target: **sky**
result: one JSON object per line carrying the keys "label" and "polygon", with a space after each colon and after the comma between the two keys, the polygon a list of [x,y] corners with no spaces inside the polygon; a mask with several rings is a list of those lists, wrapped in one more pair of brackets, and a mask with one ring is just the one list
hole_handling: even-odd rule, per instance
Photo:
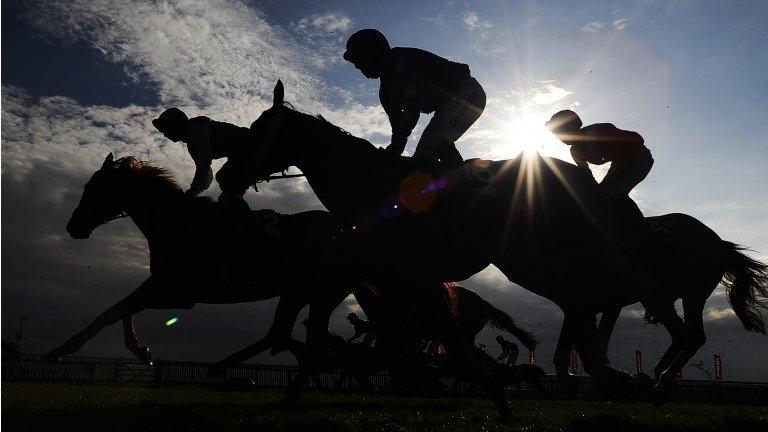
{"label": "sky", "polygon": [[[72,240],[63,229],[86,183],[109,151],[119,156],[135,155],[169,169],[183,185],[190,182],[195,168],[183,145],[165,140],[149,123],[165,108],[176,105],[189,113],[247,126],[268,106],[276,79],[285,82],[287,100],[302,111],[317,113],[354,134],[382,146],[389,142],[389,125],[377,98],[378,82],[366,79],[341,57],[347,36],[360,28],[379,28],[394,46],[415,46],[468,65],[489,96],[485,113],[456,145],[465,157],[510,158],[527,149],[571,161],[567,147],[546,132],[542,124],[556,111],[567,108],[577,111],[586,124],[606,121],[641,134],[656,160],[649,177],[631,193],[647,216],[681,211],[697,217],[725,239],[750,247],[757,258],[768,262],[768,143],[764,132],[768,119],[768,31],[768,2],[663,0],[599,1],[393,1],[387,2],[183,0],[175,1],[2,1],[2,341],[13,341],[21,316],[29,317],[21,345],[27,352],[43,352],[59,345],[113,303],[125,296],[149,275],[146,242],[128,218],[98,228],[88,240]],[[145,311],[136,317],[137,333],[159,359],[214,361],[265,335],[277,300],[237,305],[199,305],[188,311]],[[719,287],[708,302],[705,317],[706,344],[683,371],[685,377],[706,379],[713,371],[712,354],[722,355],[726,379],[768,381],[768,338],[743,331]],[[541,337],[537,363],[549,370],[562,315],[554,304],[509,282],[493,267],[460,284],[474,290]],[[633,372],[634,349],[643,350],[648,371],[670,341],[664,329],[643,323],[640,308],[625,307],[612,341],[610,354],[615,366]],[[288,213],[323,208],[303,179],[273,181],[246,195],[251,206]],[[78,354],[129,357],[117,325],[94,338]],[[335,312],[330,329],[347,337],[353,332],[343,317],[358,307],[350,297]],[[485,330],[477,340],[498,352],[493,330]],[[410,154],[429,116],[423,115],[405,151]],[[291,356],[262,354],[257,362],[292,362]],[[175,315],[181,323],[166,328],[165,321]],[[219,195],[215,184],[206,194]]]}

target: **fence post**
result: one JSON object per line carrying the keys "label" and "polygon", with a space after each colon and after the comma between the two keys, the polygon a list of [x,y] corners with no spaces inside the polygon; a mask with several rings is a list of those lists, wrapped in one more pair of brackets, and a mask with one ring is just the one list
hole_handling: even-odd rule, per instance
{"label": "fence post", "polygon": [[96,381],[96,364],[97,360],[93,359],[90,363],[89,376],[89,382],[92,386]]}
{"label": "fence post", "polygon": [[116,359],[112,362],[113,368],[113,376],[112,383],[114,386],[118,386],[121,384],[122,372],[122,360],[120,359]]}
{"label": "fence post", "polygon": [[153,386],[158,389],[162,383],[162,361],[158,359],[153,362]]}

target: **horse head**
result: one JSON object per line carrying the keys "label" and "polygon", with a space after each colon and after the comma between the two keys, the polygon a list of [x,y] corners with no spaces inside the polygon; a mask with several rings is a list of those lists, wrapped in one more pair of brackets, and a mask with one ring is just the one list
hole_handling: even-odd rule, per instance
{"label": "horse head", "polygon": [[315,118],[297,111],[284,100],[284,85],[279,79],[273,91],[273,103],[271,107],[263,112],[250,126],[255,148],[256,148],[251,171],[252,178],[257,182],[266,179],[274,173],[285,171],[291,166],[296,165],[301,145],[305,144],[307,138],[301,139],[307,133],[307,122]]}
{"label": "horse head", "polygon": [[[67,232],[75,239],[87,239],[95,228],[110,221],[124,216],[130,203],[129,197],[134,188],[136,194],[146,196],[153,191],[171,190],[181,196],[181,189],[171,180],[163,169],[154,167],[131,156],[125,157],[115,160],[112,153],[108,153],[102,165],[91,177],[84,187],[81,198],[66,227]],[[144,184],[152,190],[137,190],[137,183],[131,180],[145,179]]]}

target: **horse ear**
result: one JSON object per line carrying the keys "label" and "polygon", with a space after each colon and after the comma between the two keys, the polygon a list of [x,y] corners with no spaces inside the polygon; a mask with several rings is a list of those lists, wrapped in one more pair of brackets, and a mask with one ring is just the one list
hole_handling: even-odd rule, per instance
{"label": "horse ear", "polygon": [[278,106],[283,104],[284,100],[284,88],[283,84],[281,80],[278,80],[273,93],[273,106]]}
{"label": "horse ear", "polygon": [[111,151],[106,157],[102,165],[102,169],[111,167],[113,163],[114,159],[113,154]]}

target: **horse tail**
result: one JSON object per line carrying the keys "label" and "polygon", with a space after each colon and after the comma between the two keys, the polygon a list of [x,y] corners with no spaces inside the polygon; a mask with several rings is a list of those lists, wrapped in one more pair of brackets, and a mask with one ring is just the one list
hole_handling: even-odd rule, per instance
{"label": "horse tail", "polygon": [[761,309],[768,309],[766,302],[768,298],[768,265],[751,258],[744,253],[745,247],[726,241],[722,241],[728,250],[728,257],[726,269],[722,281],[726,288],[727,297],[732,308],[746,330],[766,334],[766,326],[761,314]]}
{"label": "horse tail", "polygon": [[537,338],[530,332],[518,326],[512,318],[506,313],[486,301],[488,307],[490,318],[490,322],[493,327],[500,330],[505,330],[517,338],[529,351],[533,351],[538,343]]}

